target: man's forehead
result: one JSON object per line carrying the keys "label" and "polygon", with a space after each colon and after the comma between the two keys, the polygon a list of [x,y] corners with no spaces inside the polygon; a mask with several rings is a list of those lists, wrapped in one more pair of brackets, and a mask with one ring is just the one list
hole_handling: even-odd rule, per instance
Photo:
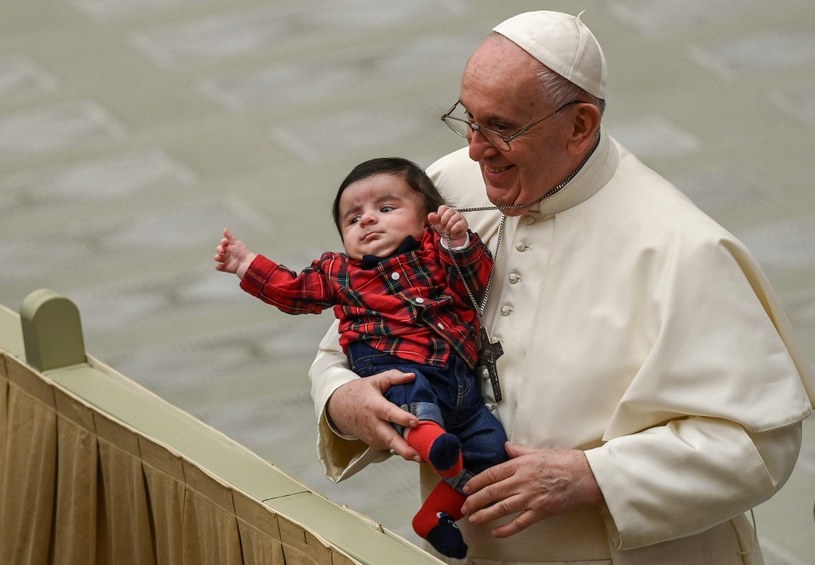
{"label": "man's forehead", "polygon": [[526,75],[533,75],[541,68],[541,63],[523,49],[508,39],[498,34],[494,34],[487,37],[473,53],[465,66],[465,74],[485,74],[492,77],[497,77],[522,73]]}
{"label": "man's forehead", "polygon": [[482,117],[488,116],[500,118],[518,114],[524,114],[543,106],[546,102],[540,93],[540,89],[536,87],[528,90],[518,89],[498,89],[494,90],[476,89],[461,89],[459,99],[459,104],[472,113],[477,113]]}
{"label": "man's forehead", "polygon": [[[487,68],[478,66],[468,67],[463,76],[459,96],[460,103],[470,112],[477,115],[480,120],[491,119],[495,120],[521,118],[537,111],[538,107],[544,105],[545,101],[541,95],[541,82],[538,74],[542,66],[515,45],[514,49],[516,54],[520,53],[524,57],[518,65],[504,64],[497,73],[484,72]],[[531,64],[523,59],[532,60]]]}

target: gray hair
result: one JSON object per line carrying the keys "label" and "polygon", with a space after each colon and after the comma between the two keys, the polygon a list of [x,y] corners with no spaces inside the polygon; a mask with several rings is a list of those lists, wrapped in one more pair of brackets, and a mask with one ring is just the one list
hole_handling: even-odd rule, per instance
{"label": "gray hair", "polygon": [[604,99],[599,98],[589,93],[582,88],[563,77],[545,65],[541,64],[538,73],[538,77],[541,84],[541,96],[555,106],[560,106],[574,100],[583,100],[596,106],[600,110],[601,116],[604,112],[606,103]]}

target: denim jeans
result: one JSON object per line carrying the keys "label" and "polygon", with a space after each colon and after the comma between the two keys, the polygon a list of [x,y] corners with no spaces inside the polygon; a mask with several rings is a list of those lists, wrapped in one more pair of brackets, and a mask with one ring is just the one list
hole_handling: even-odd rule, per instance
{"label": "denim jeans", "polygon": [[460,440],[465,471],[461,476],[446,481],[456,488],[461,488],[468,478],[491,466],[507,460],[504,444],[508,437],[500,423],[484,404],[478,379],[474,373],[458,355],[452,354],[446,368],[415,363],[381,352],[361,341],[350,345],[349,358],[352,369],[363,378],[391,369],[414,373],[416,378],[412,382],[391,387],[385,396],[390,401],[415,415],[421,420],[433,420]]}

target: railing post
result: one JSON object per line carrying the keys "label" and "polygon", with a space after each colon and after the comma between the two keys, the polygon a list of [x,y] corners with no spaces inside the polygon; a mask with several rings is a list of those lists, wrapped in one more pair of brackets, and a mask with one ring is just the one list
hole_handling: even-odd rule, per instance
{"label": "railing post", "polygon": [[25,298],[20,310],[23,338],[27,363],[41,372],[86,363],[84,340],[78,308],[68,299],[49,289],[41,289],[32,292]]}

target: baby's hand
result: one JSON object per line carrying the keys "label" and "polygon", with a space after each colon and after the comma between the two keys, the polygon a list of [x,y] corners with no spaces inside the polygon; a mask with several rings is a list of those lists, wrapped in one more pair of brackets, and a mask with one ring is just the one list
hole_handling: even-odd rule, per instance
{"label": "baby's hand", "polygon": [[216,249],[216,253],[214,257],[216,270],[229,273],[236,273],[241,279],[246,270],[256,255],[248,250],[243,242],[235,237],[228,229],[224,229],[224,236],[220,243]]}
{"label": "baby's hand", "polygon": [[445,205],[441,205],[437,212],[431,212],[428,216],[428,222],[437,232],[443,235],[449,235],[450,240],[449,242],[452,247],[459,247],[465,244],[467,240],[467,236],[468,222],[462,213],[455,209]]}

